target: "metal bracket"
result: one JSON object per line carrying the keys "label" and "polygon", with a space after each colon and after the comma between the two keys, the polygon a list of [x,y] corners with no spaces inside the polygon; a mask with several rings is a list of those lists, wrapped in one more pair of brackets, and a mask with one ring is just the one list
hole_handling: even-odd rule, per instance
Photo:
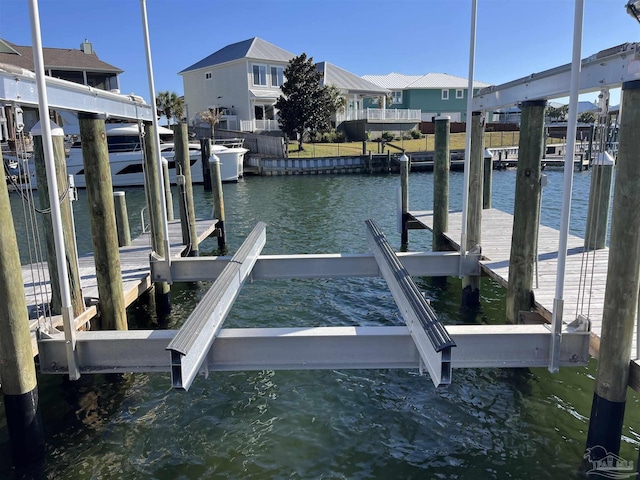
{"label": "metal bracket", "polygon": [[171,273],[171,263],[164,258],[159,256],[156,252],[152,251],[150,254],[150,263],[151,275],[152,281],[156,282],[163,281],[171,284],[173,281]]}

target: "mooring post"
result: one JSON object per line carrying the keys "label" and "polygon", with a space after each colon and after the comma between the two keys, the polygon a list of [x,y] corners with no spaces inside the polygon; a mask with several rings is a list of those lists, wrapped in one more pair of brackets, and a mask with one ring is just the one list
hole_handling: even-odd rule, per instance
{"label": "mooring post", "polygon": [[[484,140],[485,118],[482,112],[476,111],[472,113],[471,136],[471,147],[469,159],[469,188],[466,243],[465,250],[469,251],[481,245],[481,224],[483,197],[484,149]],[[463,276],[462,281],[462,305],[468,307],[474,307],[480,304],[480,276]]]}
{"label": "mooring post", "polygon": [[533,305],[533,276],[537,250],[537,242],[539,226],[541,191],[541,164],[544,135],[544,112],[547,100],[524,101],[521,106],[521,122],[514,205],[514,214],[508,278],[506,316],[509,323],[520,323],[519,311],[529,311]]}
{"label": "mooring post", "polygon": [[210,156],[210,164],[211,180],[213,191],[213,201],[214,205],[213,218],[217,220],[215,227],[216,227],[216,234],[218,241],[218,248],[223,251],[226,247],[225,216],[225,211],[220,168],[220,159],[215,155]]}
{"label": "mooring post", "polygon": [[404,152],[400,159],[401,194],[401,246],[408,246],[408,226],[409,208],[408,204],[409,194],[409,158]]}
{"label": "mooring post", "polygon": [[203,178],[203,185],[204,191],[212,191],[211,177],[210,170],[209,160],[211,153],[211,142],[210,138],[200,139],[201,151],[201,158]]}
{"label": "mooring post", "polygon": [[[37,380],[29,329],[29,323],[18,245],[11,211],[7,185],[3,184],[0,188],[0,262],[0,290],[2,297],[0,304],[0,375],[4,400],[4,407],[13,460],[16,467],[21,468],[40,463],[44,460],[45,446],[44,434],[39,409]],[[0,151],[0,163],[4,162]]]}
{"label": "mooring post", "polygon": [[483,184],[483,209],[490,209],[492,206],[492,184],[493,162],[493,156],[490,151],[485,149],[484,161]]}
{"label": "mooring post", "polygon": [[[159,256],[163,258],[170,254],[165,247],[165,240],[162,225],[162,209],[160,189],[162,188],[156,154],[157,155],[155,142],[151,140],[155,138],[156,132],[152,123],[145,123],[145,137],[150,140],[145,143],[144,167],[145,175],[145,187],[147,190],[147,198],[151,223],[151,242],[153,251]],[[170,285],[166,282],[154,282],[154,292],[156,300],[156,306],[158,314],[163,315],[170,310]]]}
{"label": "mooring post", "polygon": [[588,157],[588,162],[590,165],[593,159],[593,141],[595,133],[595,125],[592,123],[589,127],[589,137],[587,153]]}
{"label": "mooring post", "polygon": [[[58,190],[61,197],[60,208],[64,241],[64,252],[67,266],[71,299],[71,304],[74,316],[81,314],[84,310],[84,303],[81,289],[80,276],[77,266],[77,254],[73,224],[72,208],[67,175],[64,145],[64,132],[59,126],[51,122],[51,128],[54,153],[54,160]],[[52,313],[61,314],[61,297],[52,221],[50,213],[45,213],[42,217],[47,249],[47,262],[52,292],[51,303]],[[34,155],[40,210],[49,211],[50,204],[44,152],[42,138],[42,132],[39,122],[31,131],[34,141]]]}
{"label": "mooring post", "polygon": [[[169,173],[169,163],[167,159],[163,157],[162,161],[163,177],[163,184],[165,195],[165,201],[167,213],[167,221],[173,221],[174,217],[173,202],[171,190],[171,183]],[[174,150],[175,153],[175,147]]]}
{"label": "mooring post", "polygon": [[91,113],[80,112],[78,115],[82,147],[82,152],[91,227],[96,274],[100,307],[101,328],[107,330],[127,330],[127,320],[122,281],[114,204],[112,190],[112,184],[104,116]]}
{"label": "mooring post", "polygon": [[640,136],[636,135],[640,127],[640,81],[623,82],[620,127],[620,139],[613,202],[608,270],[605,292],[601,336],[595,387],[586,445],[587,449],[597,446],[602,448],[604,455],[619,454],[621,436],[629,376],[629,366],[638,300],[640,261],[640,215],[634,214],[640,210]]}
{"label": "mooring post", "polygon": [[593,162],[589,199],[588,212],[585,239],[585,249],[600,249],[605,248],[612,182],[613,177],[614,161],[608,153],[604,152],[599,152]]}
{"label": "mooring post", "polygon": [[125,191],[117,191],[113,192],[117,231],[118,243],[120,247],[131,245],[131,239],[127,208],[126,204]]}
{"label": "mooring post", "polygon": [[448,249],[448,244],[443,234],[448,230],[449,194],[450,148],[450,117],[446,116],[441,116],[435,118],[435,141],[433,186],[433,234],[432,251],[442,251]]}
{"label": "mooring post", "polygon": [[[183,208],[181,208],[181,220],[183,227],[183,242],[188,246],[186,256],[198,256],[198,238],[196,224],[191,170],[188,145],[188,131],[187,124],[181,122],[174,129],[176,171],[180,174],[182,178],[178,183],[181,187],[180,204],[184,204],[184,211],[185,215],[183,215]],[[184,233],[187,234],[185,239]]]}

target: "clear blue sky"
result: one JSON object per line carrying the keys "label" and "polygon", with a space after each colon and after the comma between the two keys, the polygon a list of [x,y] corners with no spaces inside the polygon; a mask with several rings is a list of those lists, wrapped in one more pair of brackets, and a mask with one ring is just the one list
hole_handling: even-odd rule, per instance
{"label": "clear blue sky", "polygon": [[[304,52],[318,61],[329,61],[358,75],[397,72],[407,74],[442,72],[467,78],[471,0],[258,0],[147,0],[156,91],[168,90],[183,94],[182,80],[178,72],[226,45],[257,36],[296,54]],[[574,0],[478,0],[476,80],[498,84],[571,61]],[[141,24],[140,2],[136,0],[39,0],[43,44],[48,47],[75,48],[87,37],[101,59],[124,70],[120,78],[122,93],[133,92],[149,99]],[[640,41],[640,24],[627,15],[624,8],[625,0],[586,0],[582,58],[617,44]],[[0,0],[0,38],[22,45],[31,45],[31,38],[27,0]]]}

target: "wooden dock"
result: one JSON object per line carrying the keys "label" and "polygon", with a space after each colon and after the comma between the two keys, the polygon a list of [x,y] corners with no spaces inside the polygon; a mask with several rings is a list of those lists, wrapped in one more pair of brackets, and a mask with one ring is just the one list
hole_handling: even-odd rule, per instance
{"label": "wooden dock", "polygon": [[[584,239],[570,234],[567,244],[568,252],[565,271],[564,304],[564,322],[569,323],[579,314],[586,316],[591,322],[590,354],[597,358],[599,350],[609,252],[608,248],[583,254]],[[482,253],[481,270],[502,285],[507,287],[510,255],[510,247],[513,223],[513,216],[496,209],[483,210],[482,225]],[[538,287],[534,279],[534,298],[535,308],[547,321],[551,321],[555,292],[559,238],[559,231],[540,224],[538,240]],[[455,250],[460,250],[462,212],[450,212],[448,232],[444,235]],[[433,214],[429,211],[409,212],[413,219],[423,228],[432,229]],[[631,359],[630,386],[640,393],[640,365],[637,359]],[[634,331],[632,353],[637,351],[636,336]],[[582,288],[580,281],[582,275]]]}
{"label": "wooden dock", "polygon": [[[151,287],[151,280],[149,256],[151,252],[151,235],[147,232],[134,239],[130,246],[120,248],[120,263],[122,271],[122,281],[126,306],[130,305]],[[31,312],[50,299],[50,287],[48,269],[46,262],[38,264],[22,265],[22,274],[27,302],[27,307]],[[78,261],[83,295],[85,299],[98,299],[97,278],[92,254],[87,254],[79,257]],[[182,234],[180,220],[169,222],[169,231],[171,255],[175,257],[179,256],[185,247],[182,243]],[[215,221],[210,219],[200,219],[195,222],[200,243],[210,235],[215,227]],[[78,329],[96,316],[97,310],[95,305],[91,305],[74,321]],[[34,357],[38,352],[35,333],[39,323],[38,319],[31,319],[30,324]],[[54,329],[62,326],[62,316],[54,316],[51,321]],[[48,318],[39,322],[49,322]]]}

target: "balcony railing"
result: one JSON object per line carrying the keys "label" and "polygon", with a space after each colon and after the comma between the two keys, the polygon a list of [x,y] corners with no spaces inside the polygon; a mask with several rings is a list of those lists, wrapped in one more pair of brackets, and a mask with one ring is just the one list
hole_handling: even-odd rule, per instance
{"label": "balcony railing", "polygon": [[264,131],[276,131],[280,130],[280,128],[277,120],[241,120],[240,125],[241,131],[247,132]]}
{"label": "balcony railing", "polygon": [[363,109],[347,111],[336,115],[336,119],[338,124],[344,121],[353,120],[365,120],[373,122],[381,122],[385,121],[392,122],[421,122],[421,110],[417,109],[388,109],[366,108],[368,109]]}

